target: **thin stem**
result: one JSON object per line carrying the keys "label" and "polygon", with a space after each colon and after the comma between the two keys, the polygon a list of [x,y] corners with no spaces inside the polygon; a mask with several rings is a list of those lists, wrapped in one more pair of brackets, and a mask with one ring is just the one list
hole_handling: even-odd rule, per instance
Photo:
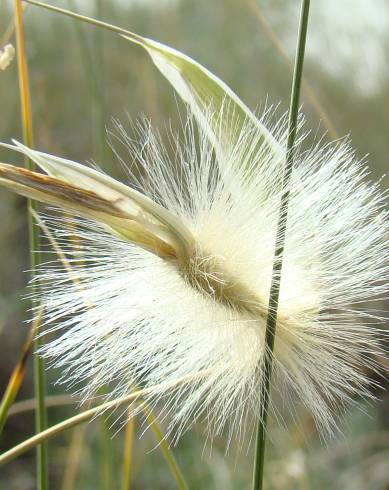
{"label": "thin stem", "polygon": [[116,408],[124,404],[129,403],[142,394],[142,390],[121,399],[89,409],[65,420],[35,435],[0,455],[0,466],[14,459],[18,456],[47,440],[56,436],[66,430],[79,425],[90,420],[97,415],[99,411],[106,410],[110,408]]}
{"label": "thin stem", "polygon": [[[94,112],[93,117],[95,126],[94,135],[95,142],[94,142],[96,158],[103,163],[104,159],[105,126],[105,102],[104,79],[104,58],[103,33],[99,28],[95,32],[95,61],[98,68],[96,71],[95,75],[93,91]],[[96,18],[103,18],[103,4],[102,0],[95,0],[96,6]]]}
{"label": "thin stem", "polygon": [[[29,77],[27,61],[23,17],[23,9],[21,0],[15,0],[15,25],[17,44],[18,74],[19,81],[21,113],[23,132],[23,141],[28,147],[33,147],[33,132],[31,102],[29,83]],[[37,433],[43,431],[47,425],[47,414],[45,404],[45,375],[43,359],[35,353],[34,356],[34,390],[37,401],[37,409],[35,413],[35,421]],[[40,444],[37,449],[37,485],[39,490],[46,490],[48,487],[48,469],[47,444]],[[38,231],[34,224],[31,212],[29,212],[29,227],[30,259],[32,274],[34,276],[37,265],[37,253],[39,249],[39,238]],[[42,343],[41,337],[37,336],[34,345],[34,353],[38,350]],[[37,204],[31,200],[28,200],[28,211],[36,211]],[[26,159],[26,169],[33,171],[35,166],[31,160]],[[32,307],[37,306],[34,300]],[[37,286],[33,285],[34,291]]]}
{"label": "thin stem", "polygon": [[122,490],[131,490],[132,477],[133,471],[133,446],[135,427],[135,418],[129,414],[126,426],[125,437],[124,451],[122,473]]}
{"label": "thin stem", "polygon": [[62,14],[99,27],[104,28],[123,35],[130,37],[135,41],[144,41],[144,38],[132,32],[127,30],[108,23],[64,9],[42,2],[34,0],[23,0],[30,4],[34,5]]}
{"label": "thin stem", "polygon": [[77,474],[84,455],[87,449],[85,443],[85,439],[87,426],[83,426],[79,427],[76,427],[73,431],[70,444],[67,452],[66,463],[61,488],[61,490],[73,490],[76,488]]}
{"label": "thin stem", "polygon": [[[2,47],[9,43],[15,31],[15,20],[13,16],[12,18],[8,24],[3,34],[0,39],[0,47]],[[23,10],[24,12],[28,6],[27,4],[23,4],[22,6]]]}
{"label": "thin stem", "polygon": [[300,92],[304,58],[309,12],[310,0],[303,0],[302,3],[297,47],[293,77],[288,124],[288,134],[285,169],[282,187],[282,192],[276,238],[274,259],[269,299],[265,341],[265,356],[263,368],[263,380],[261,392],[261,402],[260,415],[257,426],[256,447],[253,480],[253,490],[261,490],[263,486],[263,477],[267,419],[270,391],[270,383],[272,372],[272,360],[276,329],[283,258],[290,192],[289,187],[292,175],[295,152],[295,143],[297,131],[297,124]]}
{"label": "thin stem", "polygon": [[[46,404],[46,408],[65,406],[78,404],[81,401],[77,398],[73,397],[69,395],[50,395],[45,397]],[[8,416],[15,416],[31,411],[35,411],[37,406],[36,400],[34,397],[29,399],[25,399],[15,403],[9,408]]]}
{"label": "thin stem", "polygon": [[175,458],[174,454],[170,448],[168,443],[163,433],[161,428],[157,422],[151,410],[148,406],[146,402],[144,402],[143,411],[150,426],[153,431],[156,438],[159,444],[159,447],[170,469],[170,470],[176,481],[177,487],[180,490],[188,490],[189,487],[181,471]]}
{"label": "thin stem", "polygon": [[[108,410],[113,410],[147,395],[151,395],[162,392],[164,390],[173,389],[207,373],[209,370],[204,370],[195,375],[191,374],[170,382],[162,383],[158,385],[136,391],[124,397],[107,402],[82,412],[59,423],[35,435],[0,455],[0,466],[12,460],[18,456],[47,440],[56,436],[68,429],[90,420]],[[141,408],[143,407],[144,402],[140,402]]]}
{"label": "thin stem", "polygon": [[112,470],[114,466],[113,461],[112,440],[110,432],[110,425],[105,417],[103,417],[100,422],[100,464],[100,468],[101,488],[104,490],[108,490],[112,489],[112,482],[113,472]]}

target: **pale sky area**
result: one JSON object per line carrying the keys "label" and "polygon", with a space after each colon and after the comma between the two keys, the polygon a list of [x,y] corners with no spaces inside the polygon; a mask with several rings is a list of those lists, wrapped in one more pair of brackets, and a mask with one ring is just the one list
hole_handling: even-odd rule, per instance
{"label": "pale sky area", "polygon": [[321,58],[325,68],[335,76],[342,76],[351,71],[356,88],[362,93],[368,94],[375,91],[383,83],[387,83],[389,60],[388,44],[389,38],[389,2],[385,0],[323,0],[313,3],[311,24],[317,27],[309,32],[309,55]]}
{"label": "pale sky area", "polygon": [[[335,78],[348,78],[361,95],[367,96],[372,94],[384,84],[388,84],[389,68],[389,0],[314,0],[311,4],[306,53],[308,58],[317,60],[328,73]],[[280,5],[277,1],[272,7],[271,17],[277,24],[276,28],[291,56],[293,57],[297,33],[296,29],[299,13],[299,2],[289,2],[287,11],[280,11]],[[263,1],[257,4],[266,6]],[[289,17],[289,22],[284,21]]]}

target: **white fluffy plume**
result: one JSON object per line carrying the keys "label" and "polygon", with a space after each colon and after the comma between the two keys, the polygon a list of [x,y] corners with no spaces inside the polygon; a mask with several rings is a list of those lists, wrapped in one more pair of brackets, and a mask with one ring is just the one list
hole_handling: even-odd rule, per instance
{"label": "white fluffy plume", "polygon": [[[63,219],[53,218],[47,222],[58,243],[67,254],[73,272],[54,264],[46,264],[40,274],[41,297],[46,313],[46,329],[59,331],[59,336],[44,347],[43,353],[62,369],[62,380],[89,398],[108,384],[111,398],[126,394],[136,385],[147,387],[170,384],[181,378],[189,380],[173,389],[156,388],[152,395],[179,433],[197,419],[205,418],[213,434],[222,432],[227,422],[232,434],[242,433],[247,413],[260,413],[265,328],[283,169],[282,162],[271,158],[258,143],[256,132],[243,126],[238,131],[238,144],[224,150],[216,165],[213,149],[206,135],[189,121],[180,137],[170,135],[171,148],[165,150],[159,137],[146,123],[137,128],[142,141],[134,143],[120,125],[118,139],[128,148],[130,183],[176,218],[188,232],[191,251],[179,260],[168,260],[121,237],[91,220],[77,219],[76,226],[65,227]],[[369,385],[365,369],[377,367],[375,356],[380,353],[378,324],[381,318],[376,301],[387,292],[388,252],[385,241],[388,213],[383,209],[384,196],[377,185],[369,184],[365,165],[356,160],[347,143],[298,152],[292,183],[274,357],[273,389],[290,402],[297,395],[311,411],[318,425],[328,434],[336,425],[332,410],[359,395],[369,395]],[[284,127],[277,130],[280,141]]]}

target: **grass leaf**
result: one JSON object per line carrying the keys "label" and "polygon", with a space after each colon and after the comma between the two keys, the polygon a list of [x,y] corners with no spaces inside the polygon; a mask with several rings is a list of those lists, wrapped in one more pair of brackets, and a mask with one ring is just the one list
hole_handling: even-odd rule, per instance
{"label": "grass leaf", "polygon": [[204,129],[210,140],[219,154],[223,154],[223,147],[233,148],[238,143],[241,128],[245,125],[249,131],[254,130],[258,138],[258,145],[264,145],[268,153],[278,159],[283,158],[284,150],[265,126],[233,91],[220,79],[200,64],[188,56],[174,49],[156,41],[137,35],[123,35],[124,38],[143,47],[150,56],[154,64],[170,83],[184,102],[189,105],[199,123]]}

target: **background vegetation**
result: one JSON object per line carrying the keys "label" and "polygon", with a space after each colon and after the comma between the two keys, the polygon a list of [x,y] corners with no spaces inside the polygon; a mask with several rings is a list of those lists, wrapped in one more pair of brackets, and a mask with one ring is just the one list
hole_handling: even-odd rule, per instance
{"label": "background vegetation", "polygon": [[[35,143],[38,149],[80,161],[93,160],[110,173],[122,178],[123,174],[107,142],[106,129],[112,128],[112,116],[125,122],[128,113],[134,119],[143,113],[156,125],[162,127],[171,119],[173,127],[178,125],[180,104],[174,96],[173,90],[156,70],[145,53],[116,36],[78,23],[70,19],[30,6],[24,12],[31,82]],[[281,115],[288,108],[291,74],[285,55],[292,57],[294,52],[299,3],[285,0],[136,0],[52,0],[52,4],[81,11],[173,46],[195,58],[227,82],[251,108],[278,103],[274,114]],[[332,121],[324,140],[350,133],[358,157],[368,156],[373,178],[380,178],[388,168],[389,76],[389,3],[385,0],[366,2],[362,0],[314,0],[312,4],[305,70],[306,87],[301,94],[311,139],[324,134],[323,117]],[[322,445],[309,416],[301,411],[300,430],[290,421],[288,432],[271,423],[267,471],[267,489],[348,489],[383,490],[389,488],[387,465],[389,458],[389,398],[382,392],[376,392],[382,401],[352,409],[343,422],[344,435]],[[29,268],[28,234],[24,200],[8,192],[0,192],[0,391],[5,388],[27,333],[28,303],[24,298],[28,276],[23,272]],[[122,475],[124,430],[111,439],[116,430],[107,422],[99,421],[77,428],[50,442],[50,489],[122,489]],[[225,457],[225,440],[217,440],[203,451],[203,428],[199,426],[185,435],[174,451],[192,489],[248,489],[251,476],[251,452],[239,451],[233,444]],[[155,443],[152,433],[148,432],[134,442],[133,489],[174,489],[174,481]],[[0,140],[21,139],[21,130],[16,62],[0,74]],[[29,452],[0,470],[0,487],[12,490],[34,489],[34,452]],[[34,432],[33,411],[9,417],[2,436],[1,449],[9,448]],[[0,49],[7,41],[7,30],[12,21],[12,3],[3,0],[0,5]],[[76,408],[68,406],[49,409],[49,423],[54,423],[73,413]],[[33,397],[32,371],[29,367],[18,399]],[[64,387],[53,385],[58,375],[49,370],[49,394],[64,394]],[[1,162],[21,163],[21,159],[1,148]],[[326,113],[320,116],[311,103],[312,90]],[[138,436],[143,432],[144,423],[139,417],[135,423]],[[382,185],[388,187],[389,177],[383,177]]]}

